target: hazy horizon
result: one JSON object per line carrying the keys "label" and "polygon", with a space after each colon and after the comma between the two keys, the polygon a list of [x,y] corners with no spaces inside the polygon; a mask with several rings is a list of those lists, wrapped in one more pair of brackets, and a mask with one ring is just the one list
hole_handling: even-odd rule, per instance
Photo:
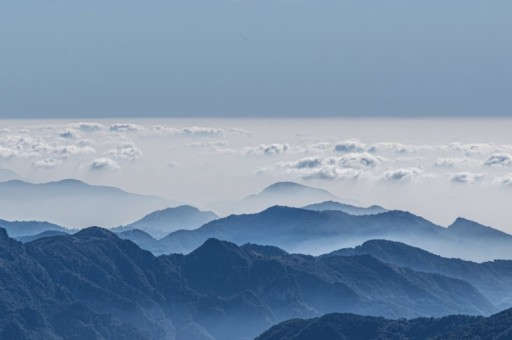
{"label": "hazy horizon", "polygon": [[511,216],[507,204],[512,193],[512,144],[509,139],[512,120],[506,119],[270,119],[211,119],[142,119],[90,120],[86,123],[74,120],[2,120],[0,132],[0,168],[12,170],[22,179],[38,182],[54,181],[66,178],[75,178],[91,184],[116,186],[129,192],[161,196],[204,208],[213,202],[238,200],[278,181],[293,181],[328,190],[340,198],[364,206],[378,204],[390,209],[407,210],[447,227],[456,217],[465,217],[512,233]]}

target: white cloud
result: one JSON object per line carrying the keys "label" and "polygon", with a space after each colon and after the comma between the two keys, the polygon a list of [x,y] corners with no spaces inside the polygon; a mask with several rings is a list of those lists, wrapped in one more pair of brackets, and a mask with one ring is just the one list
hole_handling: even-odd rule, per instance
{"label": "white cloud", "polygon": [[61,164],[62,164],[62,161],[59,160],[54,158],[50,158],[48,159],[44,159],[33,162],[31,166],[35,168],[51,169],[56,167]]}
{"label": "white cloud", "polygon": [[456,151],[462,152],[469,156],[491,152],[497,148],[494,144],[482,143],[463,144],[463,143],[456,142],[454,143],[449,144],[449,148]]}
{"label": "white cloud", "polygon": [[253,147],[248,147],[244,148],[245,154],[252,155],[250,154],[263,155],[275,155],[284,153],[290,148],[289,144],[286,143],[282,144],[277,143],[273,144],[261,144],[257,146]]}
{"label": "white cloud", "polygon": [[478,161],[466,158],[454,158],[446,157],[444,158],[437,158],[434,164],[435,167],[444,168],[453,168],[461,166],[468,165],[471,163],[479,162]]}
{"label": "white cloud", "polygon": [[88,133],[97,132],[105,130],[107,128],[103,125],[98,123],[78,122],[79,123],[75,123],[69,124],[69,127]]}
{"label": "white cloud", "polygon": [[0,146],[0,158],[10,158],[16,155],[17,155],[17,153],[16,151],[9,148],[4,147]]}
{"label": "white cloud", "polygon": [[[352,180],[357,178],[363,173],[362,168],[370,166],[369,164],[374,161],[373,156],[371,162],[367,164],[366,154],[350,154],[340,157],[330,157],[326,158],[316,157],[308,157],[300,159],[296,161],[278,163],[274,171],[280,171],[280,169],[285,169],[285,173],[295,175],[307,180],[315,179],[326,180],[336,180],[340,179],[347,180]],[[273,170],[267,168],[267,172]]]}
{"label": "white cloud", "polygon": [[511,187],[512,189],[512,173],[510,173],[504,176],[495,178],[494,183],[505,187]]}
{"label": "white cloud", "polygon": [[335,151],[340,152],[346,153],[359,152],[363,151],[366,147],[366,145],[357,140],[344,140],[346,141],[342,141],[335,144],[334,149]]}
{"label": "white cloud", "polygon": [[194,147],[203,147],[207,148],[224,147],[228,146],[229,143],[227,141],[223,140],[214,140],[212,141],[203,141],[195,142],[187,144],[187,146]]}
{"label": "white cloud", "polygon": [[117,132],[121,133],[130,132],[128,133],[135,132],[140,132],[145,130],[143,126],[135,124],[114,124],[109,127],[110,132]]}
{"label": "white cloud", "polygon": [[65,158],[67,158],[71,156],[82,155],[95,154],[96,150],[91,147],[86,146],[84,147],[79,146],[75,145],[61,145],[63,146],[58,146],[54,148],[54,153],[59,155]]}
{"label": "white cloud", "polygon": [[332,157],[326,160],[331,164],[336,164],[344,168],[360,169],[365,168],[373,168],[377,166],[380,162],[382,158],[374,156],[368,153],[352,153],[337,157]]}
{"label": "white cloud", "polygon": [[73,129],[66,129],[66,130],[58,132],[57,134],[60,138],[67,139],[76,139],[81,137],[81,134],[77,131]]}
{"label": "white cloud", "polygon": [[486,166],[496,166],[500,167],[511,166],[512,164],[512,155],[511,155],[507,153],[495,153],[490,156],[485,163]]}
{"label": "white cloud", "polygon": [[323,180],[354,180],[358,178],[362,173],[361,171],[353,169],[342,169],[332,166],[331,167],[327,167],[319,169],[312,171],[304,172],[301,177],[306,180],[318,179]]}
{"label": "white cloud", "polygon": [[411,146],[413,145],[408,145],[398,142],[379,142],[381,143],[376,143],[369,147],[368,151],[374,153],[385,151],[391,151],[397,153],[408,153],[416,151],[417,147]]}
{"label": "white cloud", "polygon": [[223,135],[224,131],[225,130],[209,127],[200,127],[194,126],[192,127],[186,127],[178,130],[178,134],[186,136],[199,136],[206,137],[219,136]]}
{"label": "white cloud", "polygon": [[450,174],[451,178],[451,181],[455,183],[462,183],[471,184],[482,180],[485,176],[485,174],[478,173],[462,172],[460,173]]}
{"label": "white cloud", "polygon": [[95,171],[106,170],[115,169],[119,169],[119,164],[115,161],[109,158],[100,158],[93,160],[91,164],[90,165],[90,169]]}
{"label": "white cloud", "polygon": [[382,176],[383,179],[390,181],[408,181],[412,180],[416,178],[424,172],[420,169],[415,167],[410,167],[408,168],[404,168],[389,170],[384,172]]}
{"label": "white cloud", "polygon": [[237,136],[244,136],[251,137],[255,136],[255,133],[252,131],[240,128],[230,128],[228,131],[229,134]]}
{"label": "white cloud", "polygon": [[131,160],[135,160],[143,156],[143,152],[133,143],[128,142],[123,144],[118,145],[114,148],[109,150],[105,153],[105,156],[118,160],[122,159]]}

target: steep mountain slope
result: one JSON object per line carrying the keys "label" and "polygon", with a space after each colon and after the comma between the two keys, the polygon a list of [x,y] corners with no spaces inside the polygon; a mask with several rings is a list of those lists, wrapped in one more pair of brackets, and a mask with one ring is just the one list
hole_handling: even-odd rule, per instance
{"label": "steep mountain slope", "polygon": [[157,197],[132,194],[113,187],[95,186],[76,180],[68,180],[39,184],[34,184],[16,180],[0,183],[0,217],[9,220],[31,220],[46,221],[71,228],[80,228],[95,225],[106,227],[112,227],[129,223],[152,211],[170,206],[176,205],[176,202]]}
{"label": "steep mountain slope", "polygon": [[444,339],[448,340],[469,339],[482,340],[486,339],[493,340],[504,340],[512,338],[512,311],[510,309],[487,318],[464,316],[449,316],[438,319],[428,318],[421,318],[410,320],[391,320],[366,316],[360,316],[349,314],[330,314],[319,318],[307,320],[290,320],[273,327],[255,339],[259,340],[278,340],[282,339],[297,340],[308,340],[313,339],[332,340],[347,339],[362,340],[385,339]]}
{"label": "steep mountain slope", "polygon": [[144,231],[156,238],[160,238],[165,236],[174,231],[182,229],[185,230],[195,229],[211,221],[218,219],[218,216],[212,212],[203,211],[191,206],[179,206],[174,208],[169,208],[153,212],[149,214],[137,221],[128,225],[112,229],[115,232],[125,231],[135,229],[139,229]]}
{"label": "steep mountain slope", "polygon": [[130,325],[120,323],[108,315],[93,312],[82,304],[77,302],[65,287],[60,286],[45,267],[35,258],[30,253],[30,249],[18,242],[8,237],[4,229],[0,229],[0,339],[61,339],[65,338],[84,339],[117,338],[146,339],[141,333]]}
{"label": "steep mountain slope", "polygon": [[253,337],[277,322],[292,318],[316,316],[328,312],[352,312],[391,317],[438,316],[454,313],[475,314],[489,314],[493,307],[476,289],[466,282],[435,274],[421,273],[387,265],[367,255],[316,258],[302,255],[290,255],[277,248],[249,245],[239,247],[232,243],[210,239],[189,255],[171,255],[156,257],[127,240],[122,240],[113,233],[101,228],[89,228],[72,235],[46,237],[24,244],[11,240],[2,229],[0,237],[0,313],[0,334],[21,339],[37,336],[41,339],[73,338],[82,339],[116,338],[153,339],[189,339],[193,336],[204,339],[240,339]]}
{"label": "steep mountain slope", "polygon": [[464,280],[472,284],[490,300],[499,309],[512,308],[512,261],[498,260],[490,262],[478,263],[441,257],[418,248],[412,247],[402,243],[383,240],[374,240],[366,242],[360,246],[350,249],[344,249],[336,251],[325,256],[350,256],[367,254],[387,263],[409,268],[416,271],[435,273]]}
{"label": "steep mountain slope", "polygon": [[303,209],[317,211],[326,211],[330,210],[339,211],[347,213],[351,215],[373,215],[386,212],[387,210],[379,206],[375,205],[368,207],[360,207],[333,201],[325,201],[325,202],[308,205],[303,207]]}

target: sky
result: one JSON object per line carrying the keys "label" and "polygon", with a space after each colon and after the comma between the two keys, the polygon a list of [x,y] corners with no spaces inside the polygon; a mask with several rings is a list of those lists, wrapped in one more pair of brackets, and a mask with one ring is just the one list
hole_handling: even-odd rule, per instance
{"label": "sky", "polygon": [[460,216],[512,233],[512,212],[510,205],[512,194],[512,142],[510,138],[512,120],[503,118],[412,119],[398,118],[294,118],[208,118],[179,119],[39,120],[2,120],[0,131],[0,169],[12,170],[21,179],[33,182],[44,182],[72,178],[79,179],[91,184],[116,186],[130,192],[157,195],[207,209],[215,202],[239,200],[279,181],[293,181],[329,190],[343,201],[363,206],[378,204],[386,208],[411,211],[446,227]]}
{"label": "sky", "polygon": [[70,1],[66,0],[2,0],[0,4],[0,118],[35,118],[174,117],[339,116],[510,116],[512,104],[512,3],[508,0],[483,1],[469,0],[396,1],[298,0],[109,0]]}
{"label": "sky", "polygon": [[446,226],[459,215],[512,232],[512,213],[505,202],[510,202],[512,177],[512,110],[512,2],[508,0],[485,1],[277,0],[98,0],[80,1],[58,0],[4,0],[0,2],[0,169],[14,171],[19,177],[36,183],[74,177],[93,184],[113,185],[132,192],[158,195],[205,207],[216,201],[240,199],[280,180],[292,180],[328,189],[337,195],[366,205],[380,204],[388,208],[409,210]]}

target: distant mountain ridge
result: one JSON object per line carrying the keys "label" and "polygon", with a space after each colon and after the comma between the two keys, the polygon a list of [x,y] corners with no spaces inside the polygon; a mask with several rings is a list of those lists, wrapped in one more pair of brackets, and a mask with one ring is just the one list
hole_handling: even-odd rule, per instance
{"label": "distant mountain ridge", "polygon": [[68,338],[91,339],[108,338],[131,339],[164,339],[191,340],[190,335],[199,333],[210,339],[229,340],[255,337],[276,322],[299,317],[311,317],[330,312],[351,312],[391,317],[438,316],[455,313],[487,315],[493,312],[493,306],[469,283],[437,274],[423,273],[388,265],[368,255],[319,257],[288,254],[277,248],[247,244],[241,247],[229,242],[210,239],[188,255],[169,255],[157,257],[109,231],[101,228],[87,228],[75,234],[43,238],[24,244],[9,238],[4,230],[0,228],[0,275],[0,338],[11,339],[36,338],[41,339]]}
{"label": "distant mountain ridge", "polygon": [[[265,244],[282,248],[290,252],[307,253],[318,255],[339,249],[353,247],[373,239],[385,239],[405,243],[445,257],[456,257],[479,262],[497,259],[512,259],[512,236],[500,231],[460,217],[447,228],[436,225],[423,218],[405,211],[386,211],[382,213],[354,215],[334,210],[321,211],[275,206],[255,214],[236,215],[215,219],[216,215],[187,206],[153,212],[137,222],[121,227],[110,229],[121,236],[158,255],[172,253],[188,253],[210,238],[216,238],[240,244],[251,243]],[[30,234],[21,231],[11,235],[15,237],[34,235],[49,229],[41,221]],[[194,224],[201,227],[191,230],[177,230],[163,237],[167,231],[187,226],[192,228]],[[5,227],[12,233],[12,227],[4,223]],[[56,226],[54,230],[63,230]]]}
{"label": "distant mountain ridge", "polygon": [[14,180],[0,183],[0,217],[7,220],[31,220],[46,221],[71,228],[80,228],[95,225],[100,225],[104,227],[112,227],[129,223],[152,211],[170,206],[177,205],[177,202],[154,196],[132,194],[114,187],[90,185],[78,180],[68,179],[61,181],[37,184]]}
{"label": "distant mountain ridge", "polygon": [[[459,220],[457,229],[453,227],[445,228],[437,225],[425,219],[407,212],[399,211],[388,211],[380,214],[355,216],[339,211],[312,211],[303,209],[275,206],[256,214],[234,215],[213,221],[196,230],[175,232],[160,240],[166,247],[176,252],[189,252],[209,238],[216,238],[242,244],[249,242],[277,246],[291,252],[318,254],[357,245],[372,239],[389,239],[409,244],[448,257],[459,257],[472,260],[483,261],[500,258],[505,259],[512,259],[512,236],[472,222],[469,226],[467,233],[463,232],[466,223]],[[482,237],[481,233],[475,234],[474,230],[485,230],[491,237]],[[495,235],[502,235],[498,240]]]}
{"label": "distant mountain ridge", "polygon": [[185,230],[195,229],[211,221],[218,219],[218,216],[212,212],[206,211],[201,211],[194,207],[185,205],[172,208],[168,208],[150,213],[137,221],[122,227],[113,228],[112,231],[118,232],[136,229],[142,230],[157,238],[163,237],[174,231],[182,229]]}
{"label": "distant mountain ridge", "polygon": [[335,201],[327,201],[323,202],[309,205],[302,207],[307,210],[322,211],[326,211],[330,210],[341,211],[347,213],[351,215],[372,215],[387,212],[388,210],[384,208],[377,205],[373,205],[368,207],[359,207],[347,204],[340,203]]}
{"label": "distant mountain ridge", "polygon": [[46,222],[36,221],[10,221],[0,220],[0,228],[5,229],[9,236],[13,238],[24,236],[31,236],[39,234],[43,232],[55,231],[60,232],[66,232],[71,231],[58,225]]}

